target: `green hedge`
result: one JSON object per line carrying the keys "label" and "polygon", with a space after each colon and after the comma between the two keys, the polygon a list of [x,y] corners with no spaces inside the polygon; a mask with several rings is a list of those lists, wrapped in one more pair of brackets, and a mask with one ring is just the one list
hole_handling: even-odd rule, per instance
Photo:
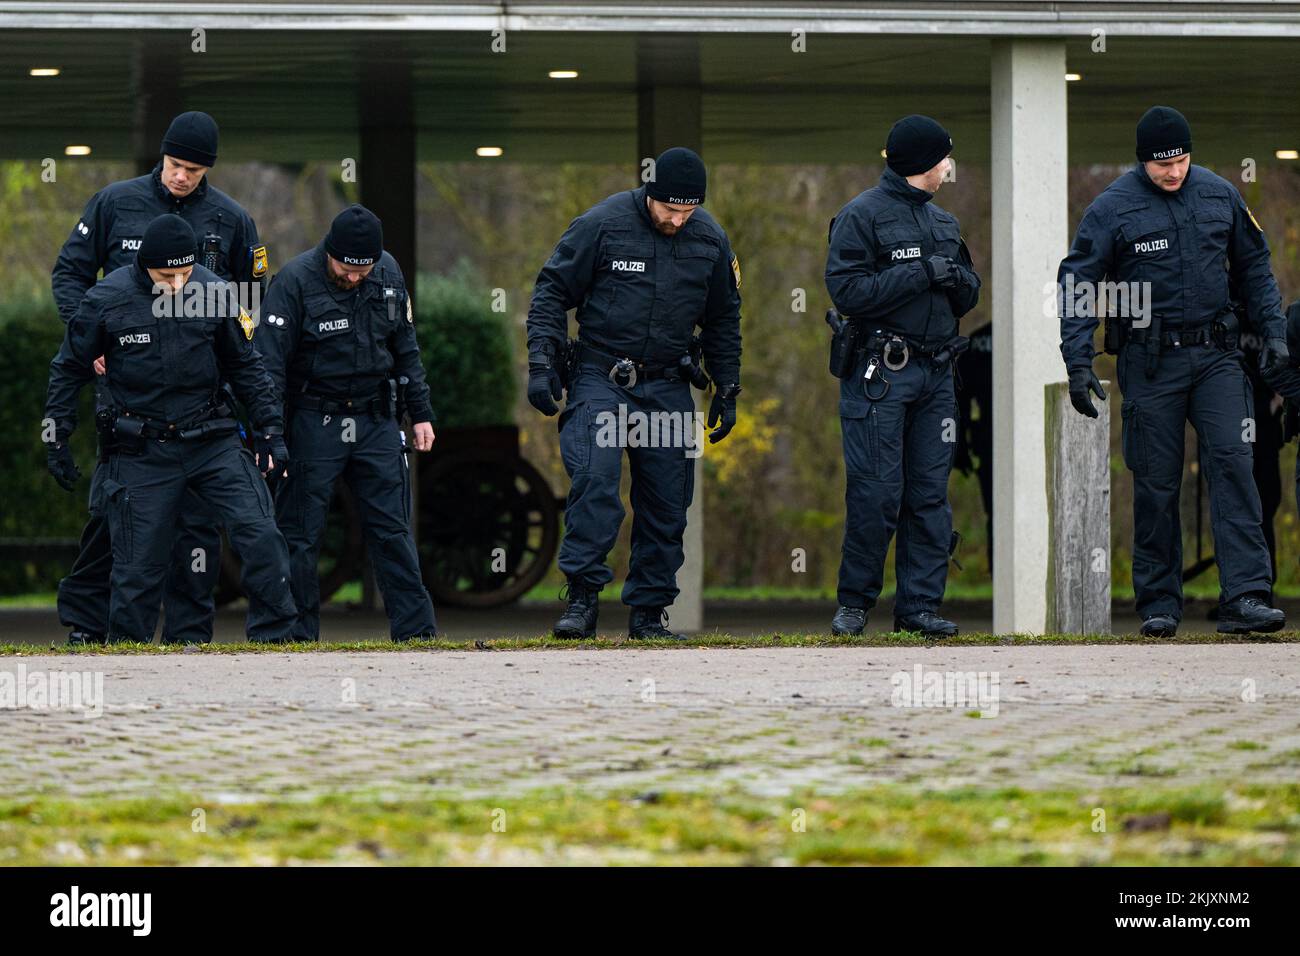
{"label": "green hedge", "polygon": [[447,276],[419,275],[415,298],[417,334],[431,392],[432,403],[439,427],[464,427],[512,424],[516,384],[512,355],[513,339],[506,314],[492,311],[490,292],[464,267]]}
{"label": "green hedge", "polygon": [[[63,492],[46,472],[44,449],[40,437],[50,362],[60,346],[64,328],[48,295],[28,301],[0,301],[0,482],[0,538],[76,538],[86,519],[89,483],[95,452],[92,387],[83,390],[73,450],[84,477],[73,494]],[[415,299],[417,330],[439,427],[510,424],[515,393],[511,335],[506,317],[491,310],[488,290],[479,288],[469,274],[461,270],[450,277],[420,276]],[[63,562],[25,559],[0,559],[0,595],[51,590],[68,570]]]}

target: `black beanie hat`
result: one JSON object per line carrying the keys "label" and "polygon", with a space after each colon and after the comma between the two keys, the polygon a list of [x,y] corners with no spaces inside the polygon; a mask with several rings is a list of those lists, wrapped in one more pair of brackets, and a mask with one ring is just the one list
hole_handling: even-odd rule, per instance
{"label": "black beanie hat", "polygon": [[908,176],[925,172],[934,167],[952,151],[953,144],[950,134],[938,122],[927,116],[914,114],[905,117],[896,122],[891,129],[886,143],[886,160],[888,167],[901,176]]}
{"label": "black beanie hat", "polygon": [[1172,107],[1156,106],[1144,113],[1137,126],[1136,137],[1136,157],[1142,162],[1167,159],[1190,153],[1192,148],[1190,127],[1184,116]]}
{"label": "black beanie hat", "polygon": [[655,161],[654,178],[646,184],[648,195],[657,201],[682,205],[697,205],[703,202],[706,190],[706,171],[702,159],[692,150],[682,147],[673,147],[663,152]]}
{"label": "black beanie hat", "polygon": [[137,255],[137,261],[142,268],[164,269],[177,268],[193,265],[196,260],[198,243],[192,228],[184,219],[174,214],[164,214],[152,220],[144,232]]}
{"label": "black beanie hat", "polygon": [[354,204],[336,216],[324,241],[326,251],[332,257],[345,265],[364,266],[373,265],[383,253],[382,223],[374,213],[360,205]]}
{"label": "black beanie hat", "polygon": [[180,114],[173,119],[162,141],[160,153],[208,167],[216,164],[218,140],[218,128],[213,118],[204,112],[191,111]]}

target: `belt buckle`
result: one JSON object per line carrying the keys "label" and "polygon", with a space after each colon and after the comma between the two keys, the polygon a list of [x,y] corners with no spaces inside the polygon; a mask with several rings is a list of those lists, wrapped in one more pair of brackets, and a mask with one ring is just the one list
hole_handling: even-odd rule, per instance
{"label": "belt buckle", "polygon": [[[895,336],[887,342],[882,352],[882,357],[885,367],[892,371],[902,370],[908,363],[910,356],[909,348],[905,340]],[[895,346],[901,346],[901,359],[895,364],[891,359],[891,354],[898,354],[895,350]]]}
{"label": "belt buckle", "polygon": [[[625,389],[631,389],[637,382],[637,370],[634,362],[628,358],[623,358],[616,361],[610,369],[608,376],[610,382]],[[620,377],[625,377],[627,382],[619,381]]]}

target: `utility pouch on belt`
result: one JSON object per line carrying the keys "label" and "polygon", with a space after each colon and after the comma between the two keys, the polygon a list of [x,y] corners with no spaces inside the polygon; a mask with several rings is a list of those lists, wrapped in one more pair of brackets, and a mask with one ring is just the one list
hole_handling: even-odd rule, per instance
{"label": "utility pouch on belt", "polygon": [[1104,320],[1103,350],[1105,354],[1118,355],[1122,346],[1122,321],[1118,316],[1107,315]]}
{"label": "utility pouch on belt", "polygon": [[832,331],[829,371],[834,376],[841,379],[846,379],[852,375],[861,345],[861,328],[859,324],[840,316],[833,307],[826,312],[826,321]]}
{"label": "utility pouch on belt", "polygon": [[132,455],[142,454],[144,449],[144,435],[145,423],[142,419],[118,415],[114,423],[114,451],[121,454]]}
{"label": "utility pouch on belt", "polygon": [[115,443],[114,427],[113,422],[117,415],[116,408],[106,407],[97,410],[95,417],[95,427],[97,439],[97,460],[101,463],[106,463],[113,452]]}
{"label": "utility pouch on belt", "polygon": [[213,437],[236,432],[239,427],[238,423],[235,419],[227,417],[219,417],[205,420],[178,432],[178,437],[183,440],[189,440]]}

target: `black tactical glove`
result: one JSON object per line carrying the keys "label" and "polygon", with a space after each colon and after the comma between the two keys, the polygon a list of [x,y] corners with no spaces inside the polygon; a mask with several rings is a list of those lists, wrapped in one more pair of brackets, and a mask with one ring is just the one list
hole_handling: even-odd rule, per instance
{"label": "black tactical glove", "polygon": [[736,397],[742,389],[740,385],[729,385],[718,389],[712,400],[707,420],[707,426],[714,429],[709,435],[709,443],[717,443],[724,439],[734,427],[737,420]]}
{"label": "black tactical glove", "polygon": [[931,285],[946,289],[954,288],[960,282],[960,276],[952,259],[934,254],[923,261],[923,265],[929,278]]}
{"label": "black tactical glove", "polygon": [[266,478],[277,478],[287,476],[289,466],[291,462],[289,453],[283,437],[283,430],[279,427],[269,427],[255,436],[254,442],[256,463],[259,470]]}
{"label": "black tactical glove", "polygon": [[554,416],[559,410],[557,401],[563,397],[563,384],[560,374],[554,366],[554,357],[550,351],[540,350],[529,353],[529,376],[527,394],[530,404],[546,416]]}
{"label": "black tactical glove", "polygon": [[75,484],[81,478],[81,473],[76,465],[66,438],[47,445],[47,469],[62,489],[70,492],[75,490]]}
{"label": "black tactical glove", "polygon": [[1288,368],[1290,357],[1287,342],[1284,338],[1271,338],[1266,340],[1260,355],[1259,369],[1263,374],[1278,373]]}
{"label": "black tactical glove", "polygon": [[1069,370],[1069,393],[1074,409],[1081,414],[1094,419],[1100,415],[1093,403],[1088,393],[1093,392],[1100,400],[1105,401],[1107,396],[1091,367],[1079,366]]}

